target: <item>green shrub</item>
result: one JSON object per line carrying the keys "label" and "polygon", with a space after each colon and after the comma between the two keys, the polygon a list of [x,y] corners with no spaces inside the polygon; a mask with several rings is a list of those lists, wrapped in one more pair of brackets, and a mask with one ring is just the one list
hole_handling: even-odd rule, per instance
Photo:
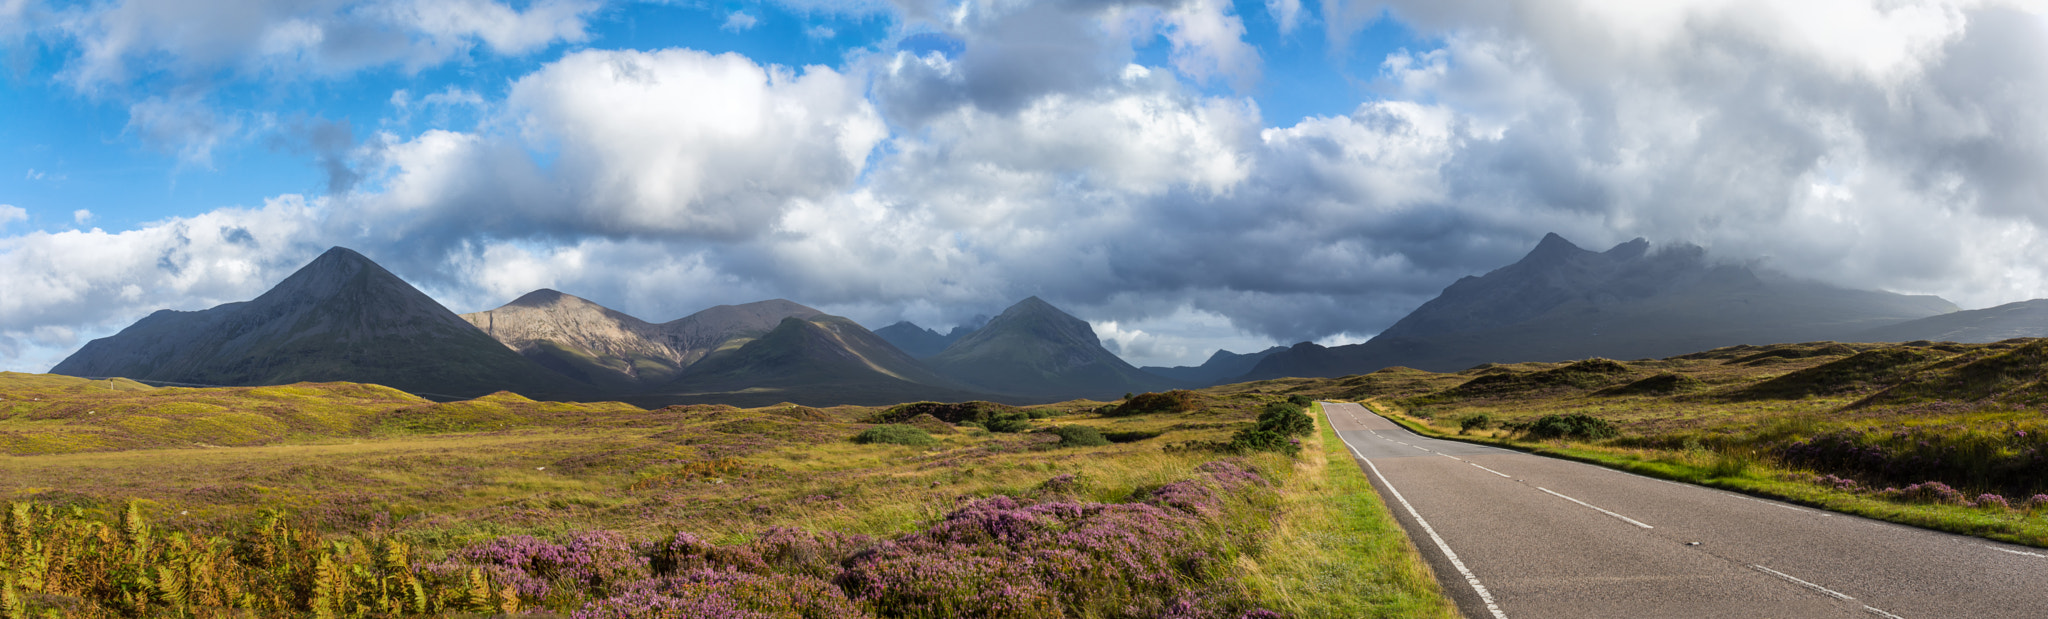
{"label": "green shrub", "polygon": [[868,428],[852,438],[853,442],[864,444],[882,443],[915,446],[926,446],[936,444],[936,440],[925,430],[914,426],[895,424],[885,424]]}
{"label": "green shrub", "polygon": [[1127,398],[1125,402],[1109,412],[1106,416],[1119,417],[1147,414],[1193,412],[1200,407],[1199,396],[1192,391],[1182,390],[1173,390],[1162,393],[1146,393]]}
{"label": "green shrub", "polygon": [[1301,407],[1285,402],[1276,402],[1266,405],[1254,427],[1242,429],[1234,435],[1224,450],[1239,453],[1245,453],[1257,451],[1279,452],[1291,455],[1299,451],[1299,441],[1293,437],[1306,435],[1313,432],[1315,428],[1313,420],[1307,416]]}
{"label": "green shrub", "polygon": [[1308,407],[1314,403],[1313,399],[1305,395],[1295,394],[1288,397],[1288,402],[1297,406],[1304,407]]}
{"label": "green shrub", "polygon": [[1226,446],[1227,451],[1241,454],[1258,451],[1277,452],[1292,455],[1299,451],[1299,442],[1280,433],[1265,429],[1255,427],[1241,430],[1233,436],[1231,442]]}
{"label": "green shrub", "polygon": [[1464,417],[1459,421],[1461,435],[1476,429],[1485,429],[1491,425],[1492,420],[1489,414],[1480,413]]}
{"label": "green shrub", "polygon": [[1304,436],[1313,432],[1315,427],[1312,419],[1306,415],[1302,408],[1293,404],[1276,402],[1266,405],[1259,416],[1257,424],[1259,429],[1271,431],[1284,436]]}
{"label": "green shrub", "polygon": [[1022,432],[1031,428],[1031,419],[1030,414],[1023,412],[997,414],[989,419],[984,425],[990,432],[1009,433]]}
{"label": "green shrub", "polygon": [[1107,445],[1111,443],[1102,433],[1093,427],[1074,425],[1063,425],[1047,428],[1041,431],[1059,436],[1061,439],[1057,447],[1087,447]]}
{"label": "green shrub", "polygon": [[1580,413],[1545,415],[1521,429],[1529,436],[1538,439],[1600,439],[1611,438],[1619,435],[1619,430],[1609,421]]}

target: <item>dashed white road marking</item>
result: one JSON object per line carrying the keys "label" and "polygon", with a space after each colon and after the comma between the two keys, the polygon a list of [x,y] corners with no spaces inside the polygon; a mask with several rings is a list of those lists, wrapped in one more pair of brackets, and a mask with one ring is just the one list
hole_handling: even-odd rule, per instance
{"label": "dashed white road marking", "polygon": [[1549,490],[1546,488],[1538,487],[1537,489],[1544,492],[1600,512],[1645,529],[1649,529],[1653,528],[1652,526],[1614,512],[1598,507],[1577,499]]}
{"label": "dashed white road marking", "polygon": [[1417,445],[1412,445],[1410,446],[1425,452],[1430,452],[1431,450],[1421,446]]}
{"label": "dashed white road marking", "polygon": [[1866,605],[1862,608],[1868,613],[1887,619],[1904,619],[1904,618],[1877,608]]}
{"label": "dashed white road marking", "polygon": [[1468,585],[1473,589],[1487,609],[1495,619],[1506,619],[1506,615],[1494,600],[1491,594],[1434,529],[1376,467],[1371,460],[1366,458],[1340,434],[1339,437],[1358,460],[1364,462],[1382,484],[1403,506],[1427,533],[1434,543],[1458,572],[1465,578]]}
{"label": "dashed white road marking", "polygon": [[[1749,567],[1815,591],[1843,601],[1851,601],[1855,599],[1845,594],[1831,590],[1821,586],[1760,565],[1752,564]],[[1876,610],[1866,606],[1867,610]]]}
{"label": "dashed white road marking", "polygon": [[2048,555],[2030,552],[2012,550],[2000,547],[1987,545],[1986,547],[2002,552],[2019,555],[2044,558],[2048,558]]}

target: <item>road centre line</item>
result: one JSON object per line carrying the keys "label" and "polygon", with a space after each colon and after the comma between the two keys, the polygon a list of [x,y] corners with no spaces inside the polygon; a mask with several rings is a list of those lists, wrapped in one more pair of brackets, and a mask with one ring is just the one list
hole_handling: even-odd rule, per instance
{"label": "road centre line", "polygon": [[1904,619],[1903,617],[1866,605],[1862,608],[1869,613],[1887,619]]}
{"label": "road centre line", "polygon": [[1538,487],[1537,489],[1552,495],[1584,506],[1645,529],[1649,529],[1653,528],[1652,526],[1614,512],[1604,509],[1565,495],[1549,490],[1546,488]]}
{"label": "road centre line", "polygon": [[1495,619],[1506,619],[1506,615],[1494,601],[1491,594],[1434,529],[1377,468],[1370,460],[1366,458],[1340,434],[1339,437],[1358,460],[1365,463],[1375,476],[1379,478],[1382,484],[1403,506],[1424,530],[1452,565],[1465,579]]}
{"label": "road centre line", "polygon": [[1504,478],[1513,479],[1508,475],[1481,465],[1446,454],[1438,453],[1438,455],[1459,461]]}
{"label": "road centre line", "polygon": [[[1845,601],[1851,601],[1856,599],[1847,595],[1760,565],[1752,564],[1749,567],[1821,593]],[[1876,610],[1866,606],[1867,610]]]}
{"label": "road centre line", "polygon": [[2012,554],[2019,555],[2043,558],[2048,558],[2048,555],[2030,552],[2012,550],[1995,546],[1986,545],[1986,547],[1995,550]]}

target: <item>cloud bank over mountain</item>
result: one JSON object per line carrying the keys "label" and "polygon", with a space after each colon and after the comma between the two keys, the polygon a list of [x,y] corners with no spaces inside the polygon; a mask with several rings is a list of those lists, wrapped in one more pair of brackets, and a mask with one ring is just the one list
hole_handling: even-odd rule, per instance
{"label": "cloud bank over mountain", "polygon": [[[1090,320],[1136,365],[1196,365],[1219,345],[1242,353],[1300,340],[1353,341],[1383,329],[1455,280],[1515,260],[1549,230],[1597,247],[1641,236],[1844,286],[1941,295],[1969,309],[2048,295],[2048,129],[2048,20],[2038,2],[1366,2],[922,2],[810,6],[891,20],[882,43],[846,49],[837,63],[788,67],[734,52],[613,48],[589,32],[607,9],[596,2],[251,2],[222,21],[133,0],[75,8],[0,1],[0,46],[46,45],[65,55],[58,79],[88,97],[128,102],[133,137],[200,166],[234,134],[290,124],[212,96],[202,81],[332,81],[521,57],[536,65],[438,101],[472,111],[428,130],[387,119],[426,112],[418,91],[352,123],[364,136],[298,154],[341,182],[325,193],[275,195],[117,230],[53,225],[79,206],[19,202],[0,223],[0,367],[33,371],[157,308],[194,309],[252,296],[332,244],[359,248],[459,312],[493,307],[534,288],[552,287],[659,321],[717,304],[786,297],[878,327],[902,319],[940,329],[1034,294]],[[1293,36],[1343,43],[1382,20],[1395,20],[1428,44],[1378,57],[1350,59],[1370,93],[1344,114],[1279,119],[1262,112],[1260,88]]]}

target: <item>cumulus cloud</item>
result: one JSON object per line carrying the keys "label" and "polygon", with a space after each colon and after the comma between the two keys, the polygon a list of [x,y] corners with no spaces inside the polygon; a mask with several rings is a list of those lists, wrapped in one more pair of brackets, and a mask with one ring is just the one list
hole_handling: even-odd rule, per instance
{"label": "cumulus cloud", "polygon": [[[488,115],[475,126],[380,132],[344,152],[360,178],[345,196],[285,200],[117,233],[73,232],[0,238],[0,285],[33,292],[0,309],[0,346],[36,346],[151,308],[246,298],[284,262],[302,261],[329,243],[356,245],[462,311],[486,308],[543,285],[583,295],[657,321],[715,304],[784,296],[877,325],[908,317],[941,327],[1037,294],[1082,316],[1135,362],[1197,364],[1216,346],[1244,352],[1291,341],[1353,342],[1372,335],[1456,280],[1512,262],[1551,230],[1596,250],[1633,237],[1704,244],[1716,255],[1842,284],[1937,293],[1970,307],[2048,295],[2048,209],[2048,44],[2039,7],[1991,2],[1522,2],[1323,2],[1321,18],[1336,42],[1385,15],[1405,22],[1433,45],[1377,59],[1376,97],[1345,113],[1268,126],[1254,101],[1206,87],[1257,73],[1260,60],[1227,2],[1157,2],[901,4],[905,17],[949,44],[851,55],[845,66],[788,68],[688,50],[576,52],[516,80],[502,101],[468,93],[453,103]],[[1165,36],[1173,49],[1163,66],[1135,66],[1133,47]],[[83,243],[117,247],[106,266],[63,262]],[[130,129],[180,135],[174,115]],[[1284,30],[1292,9],[1269,3]]]}
{"label": "cumulus cloud", "polygon": [[0,286],[9,292],[0,296],[0,338],[11,340],[17,351],[6,360],[12,370],[43,371],[81,343],[80,333],[102,337],[157,309],[192,310],[252,298],[321,252],[321,203],[285,195],[255,209],[226,208],[187,218],[174,218],[125,232],[107,232],[98,229],[38,232],[0,238]]}
{"label": "cumulus cloud", "polygon": [[0,204],[0,227],[4,227],[16,221],[25,221],[28,217],[26,209],[8,204]]}
{"label": "cumulus cloud", "polygon": [[593,0],[539,0],[520,8],[490,0],[246,0],[196,3],[173,0],[123,0],[66,10],[56,15],[54,27],[81,48],[65,73],[78,88],[90,90],[117,85],[157,72],[197,77],[225,69],[260,77],[294,79],[303,75],[334,76],[376,66],[397,65],[409,71],[435,65],[480,45],[496,54],[521,55],[557,43],[587,40],[586,18],[601,6]]}

